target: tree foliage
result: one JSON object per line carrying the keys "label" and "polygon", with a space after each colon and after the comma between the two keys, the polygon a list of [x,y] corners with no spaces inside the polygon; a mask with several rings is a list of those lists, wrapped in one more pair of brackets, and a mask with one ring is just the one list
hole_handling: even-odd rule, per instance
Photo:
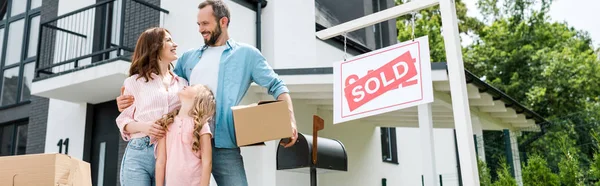
{"label": "tree foliage", "polygon": [[495,186],[517,186],[517,184],[516,180],[512,177],[509,165],[502,159],[501,164],[502,165],[500,169],[497,170],[498,178],[492,185]]}
{"label": "tree foliage", "polygon": [[579,162],[576,157],[572,156],[572,154],[568,153],[559,163],[559,173],[560,179],[562,184],[567,185],[579,186],[583,186],[583,176],[580,169],[579,164]]}
{"label": "tree foliage", "polygon": [[[456,0],[457,16],[459,20],[459,32],[462,37],[472,37],[472,43],[463,45],[463,57],[465,68],[504,92],[549,121],[543,124],[547,133],[529,146],[519,150],[531,153],[539,153],[546,162],[546,166],[553,172],[559,173],[559,178],[563,185],[581,184],[585,181],[583,177],[594,176],[600,178],[600,167],[594,168],[595,163],[600,165],[600,159],[595,157],[598,152],[598,145],[590,144],[595,140],[589,131],[600,131],[600,57],[600,49],[594,48],[591,38],[587,32],[579,30],[563,22],[555,22],[550,19],[548,11],[553,0],[478,0],[477,6],[484,19],[480,20],[467,15],[467,8],[462,1]],[[414,37],[428,35],[432,62],[446,62],[443,39],[441,33],[441,18],[438,6],[416,12],[414,28]],[[498,137],[486,137],[486,157],[493,181],[502,178],[501,172],[495,171],[504,169],[504,165],[498,163],[497,158],[503,155],[501,147],[497,152],[487,153],[488,142],[497,144],[492,146],[502,147],[503,140],[487,141],[487,139],[501,138],[502,133],[490,133]],[[398,40],[402,41],[411,40],[413,31],[412,14],[397,18]],[[535,134],[525,133],[518,141],[525,141]],[[543,167],[539,159],[535,159],[534,166]],[[408,0],[396,0],[397,4],[404,3]]]}
{"label": "tree foliage", "polygon": [[560,186],[560,181],[558,175],[554,174],[548,166],[545,159],[539,155],[534,155],[529,158],[526,165],[523,168],[523,186]]}
{"label": "tree foliage", "polygon": [[[414,34],[415,38],[427,35],[429,39],[430,47],[431,61],[436,62],[441,62],[446,61],[443,38],[441,34],[442,26],[442,21],[441,14],[439,10],[439,4],[433,7],[415,12],[414,28]],[[483,26],[483,23],[475,18],[469,17],[467,15],[467,9],[465,4],[460,0],[456,0],[456,5],[457,15],[459,22],[459,32],[462,34],[468,34],[473,32]],[[407,41],[413,39],[412,35],[413,31],[413,21],[412,19],[413,13],[397,18],[398,40],[403,41]],[[402,4],[408,2],[407,0],[396,0],[396,4]]]}
{"label": "tree foliage", "polygon": [[490,171],[485,162],[478,158],[478,169],[480,184],[482,186],[490,186],[492,185],[491,174],[490,176]]}

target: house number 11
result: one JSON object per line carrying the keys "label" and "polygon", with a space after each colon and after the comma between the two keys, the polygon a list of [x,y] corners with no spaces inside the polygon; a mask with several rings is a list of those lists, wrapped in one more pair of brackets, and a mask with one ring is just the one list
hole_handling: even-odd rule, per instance
{"label": "house number 11", "polygon": [[60,139],[57,144],[57,145],[59,148],[59,153],[62,153],[63,145],[65,148],[65,154],[68,154],[69,142],[69,138],[65,138],[67,139],[62,140],[64,139]]}

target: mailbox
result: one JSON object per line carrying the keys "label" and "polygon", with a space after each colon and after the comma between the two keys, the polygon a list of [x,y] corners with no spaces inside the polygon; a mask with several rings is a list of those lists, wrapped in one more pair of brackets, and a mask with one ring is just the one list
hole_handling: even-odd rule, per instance
{"label": "mailbox", "polygon": [[[312,156],[313,146],[313,136],[298,133],[298,138],[296,144],[291,147],[286,148],[279,145],[277,151],[277,170],[290,170],[296,172],[302,172],[309,173],[313,160]],[[321,172],[334,171],[347,171],[347,156],[345,148],[341,142],[337,140],[318,137],[317,140],[317,159],[315,167]]]}

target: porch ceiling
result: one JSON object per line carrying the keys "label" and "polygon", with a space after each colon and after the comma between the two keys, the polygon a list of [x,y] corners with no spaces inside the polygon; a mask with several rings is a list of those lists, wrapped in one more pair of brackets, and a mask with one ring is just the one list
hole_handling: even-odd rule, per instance
{"label": "porch ceiling", "polygon": [[[469,76],[467,83],[467,89],[472,118],[473,127],[477,123],[485,130],[501,130],[507,128],[521,130],[540,130],[537,124],[546,121],[534,113],[526,109],[509,97],[498,96],[498,92],[489,92],[494,88],[486,84],[487,87],[482,86],[482,81],[474,83],[473,76]],[[287,75],[279,75],[286,83],[291,92],[290,95],[296,101],[309,105],[314,105],[318,110],[327,112],[333,115],[333,78],[331,74]],[[445,69],[433,69],[434,102],[432,104],[433,125],[437,128],[454,128],[454,122],[448,77]],[[360,119],[360,122],[369,123],[380,126],[413,127],[418,127],[418,118],[417,107],[412,107],[400,110]],[[248,93],[256,94],[260,99],[267,100],[274,99],[269,95],[267,95],[265,89],[253,84]]]}

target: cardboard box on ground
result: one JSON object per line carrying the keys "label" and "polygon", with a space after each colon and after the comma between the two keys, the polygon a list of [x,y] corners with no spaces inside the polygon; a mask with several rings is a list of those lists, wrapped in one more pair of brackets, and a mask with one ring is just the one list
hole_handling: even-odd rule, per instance
{"label": "cardboard box on ground", "polygon": [[0,186],[39,186],[43,185],[54,186],[92,186],[90,164],[78,159],[67,155],[55,153],[56,154],[36,154],[0,157]]}
{"label": "cardboard box on ground", "polygon": [[264,142],[272,140],[278,140],[291,137],[292,135],[291,118],[288,107],[287,102],[275,100],[273,101],[260,101],[260,102],[248,105],[243,105],[231,107],[233,113],[237,145],[240,147],[249,146],[264,145]]}

